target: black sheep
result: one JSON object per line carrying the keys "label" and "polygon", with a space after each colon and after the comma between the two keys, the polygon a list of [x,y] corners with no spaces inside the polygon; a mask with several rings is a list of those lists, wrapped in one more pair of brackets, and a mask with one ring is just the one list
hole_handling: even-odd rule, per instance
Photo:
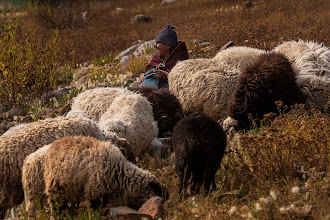
{"label": "black sheep", "polygon": [[159,130],[159,137],[164,137],[164,134],[168,133],[172,133],[175,125],[183,116],[183,113],[181,105],[177,98],[166,88],[162,88],[160,89],[152,87],[144,87],[136,89],[141,95],[145,96],[152,105],[153,109],[153,113],[155,121],[157,121]]}
{"label": "black sheep", "polygon": [[174,128],[172,139],[174,149],[176,157],[176,169],[179,179],[180,193],[191,179],[191,190],[196,191],[203,187],[207,191],[216,188],[215,181],[215,174],[219,168],[226,146],[226,136],[224,131],[220,125],[212,118],[202,113],[195,113],[181,119]]}
{"label": "black sheep", "polygon": [[259,56],[255,62],[247,66],[239,76],[238,82],[235,89],[233,103],[229,106],[228,113],[231,117],[238,121],[239,127],[240,129],[249,128],[252,124],[250,116],[254,119],[261,119],[266,114],[271,112],[276,113],[278,112],[275,102],[281,100],[284,105],[290,106],[296,103],[304,103],[304,97],[302,93],[295,83],[295,75],[289,62],[285,56],[281,54],[273,52],[265,53]]}

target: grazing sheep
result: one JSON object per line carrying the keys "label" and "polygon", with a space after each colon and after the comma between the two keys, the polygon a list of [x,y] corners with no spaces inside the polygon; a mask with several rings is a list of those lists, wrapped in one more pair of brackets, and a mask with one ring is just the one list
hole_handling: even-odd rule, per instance
{"label": "grazing sheep", "polygon": [[113,134],[117,134],[119,137],[124,138],[132,145],[132,152],[135,157],[140,157],[144,153],[148,151],[154,138],[157,138],[158,134],[158,129],[157,124],[154,120],[153,116],[152,107],[148,100],[140,94],[133,93],[131,94],[125,94],[121,95],[114,99],[112,103],[108,109],[104,112],[99,120],[98,124],[100,128],[103,132],[106,139]]}
{"label": "grazing sheep", "polygon": [[303,103],[304,99],[303,95],[298,87],[296,86],[294,78],[294,73],[290,64],[286,57],[278,53],[273,52],[260,55],[256,62],[246,67],[244,71],[240,74],[238,83],[235,89],[234,98],[234,102],[229,107],[228,113],[230,117],[238,121],[239,128],[241,129],[246,128],[252,125],[249,115],[253,116],[253,119],[262,119],[263,115],[270,112],[277,113],[277,107],[275,101],[281,100],[283,104],[289,106],[295,103]]}
{"label": "grazing sheep", "polygon": [[176,169],[179,179],[180,193],[191,178],[192,189],[197,190],[203,186],[206,191],[216,187],[215,182],[215,174],[219,168],[226,146],[226,136],[222,128],[215,120],[204,114],[195,113],[185,117],[178,122],[174,129],[172,140],[176,158]]}
{"label": "grazing sheep", "polygon": [[110,142],[101,141],[95,138],[89,137],[66,137],[52,143],[48,149],[44,159],[45,189],[45,193],[48,198],[49,204],[51,206],[54,193],[59,196],[60,200],[76,203],[89,201],[94,209],[101,204],[105,205],[109,203],[113,206],[122,205],[128,205],[134,208],[139,207],[151,197],[156,196],[162,196],[162,185],[152,173],[137,167],[126,159],[122,154],[119,149]]}
{"label": "grazing sheep", "polygon": [[[24,159],[39,148],[51,143],[59,138],[70,135],[79,135],[92,136],[104,140],[104,137],[97,125],[87,118],[72,118],[59,117],[55,118],[52,118],[28,124],[20,125],[11,129],[0,137],[0,198],[0,212],[4,214],[7,209],[19,204],[23,201],[23,192],[21,180],[21,167],[22,169]],[[1,219],[5,216],[0,216]]]}
{"label": "grazing sheep", "polygon": [[227,70],[216,61],[212,59],[189,59],[176,64],[169,75],[168,82],[169,80],[169,89],[178,99],[182,105],[183,111],[186,115],[195,112],[202,112],[217,120],[227,115],[227,111],[228,105],[231,101],[238,75],[241,72],[237,69]]}
{"label": "grazing sheep", "polygon": [[[45,189],[44,180],[44,159],[48,149],[50,145],[46,145],[28,156],[26,158],[24,161],[22,171],[22,181],[25,201],[26,211],[31,217],[36,215],[36,203],[39,199],[40,204],[43,208],[47,207],[47,198],[44,193]],[[131,147],[129,143],[124,139],[120,138],[114,134],[109,141],[114,144],[131,163],[134,159],[133,155],[131,152]]]}
{"label": "grazing sheep", "polygon": [[164,134],[168,133],[172,133],[175,125],[183,117],[183,113],[181,105],[177,98],[166,88],[159,89],[152,87],[143,87],[136,90],[136,91],[147,98],[152,105],[153,109],[153,114],[154,118],[157,122],[159,130],[159,137],[164,137]]}
{"label": "grazing sheep", "polygon": [[242,46],[238,46],[240,47],[231,47],[227,49],[219,51],[213,59],[223,66],[229,69],[229,70],[236,69],[237,69],[241,71],[248,65],[254,62],[257,58],[260,55],[266,51],[260,49]]}
{"label": "grazing sheep", "polygon": [[298,41],[291,41],[285,42],[279,45],[272,50],[284,54],[289,60],[295,73],[296,83],[299,88],[301,88],[304,93],[308,98],[305,104],[307,108],[310,108],[311,103],[313,103],[317,109],[325,111],[324,107],[328,100],[327,96],[323,91],[330,88],[330,49],[322,43],[322,45],[312,41],[306,41],[300,40]]}
{"label": "grazing sheep", "polygon": [[109,108],[114,99],[120,95],[125,94],[132,94],[133,92],[123,88],[95,88],[93,89],[87,90],[82,93],[81,93],[75,98],[74,99],[72,103],[71,110],[68,114],[69,116],[71,113],[71,111],[81,111],[85,114],[92,117],[94,121],[98,121],[103,113]]}

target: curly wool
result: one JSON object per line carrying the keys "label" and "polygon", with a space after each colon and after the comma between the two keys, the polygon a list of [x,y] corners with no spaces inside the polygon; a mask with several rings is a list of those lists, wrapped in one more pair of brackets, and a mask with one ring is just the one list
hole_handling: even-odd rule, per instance
{"label": "curly wool", "polygon": [[125,94],[121,95],[114,99],[110,107],[104,112],[99,120],[98,124],[100,128],[103,132],[106,138],[115,132],[119,137],[124,138],[132,145],[132,152],[135,157],[139,157],[149,150],[152,140],[158,136],[158,129],[157,124],[154,120],[153,116],[152,107],[148,100],[140,94],[133,93],[131,94]]}
{"label": "curly wool", "polygon": [[285,55],[289,60],[295,73],[296,83],[299,88],[303,88],[308,98],[306,103],[308,108],[311,103],[314,103],[315,107],[321,110],[324,110],[324,107],[328,100],[327,96],[323,91],[330,88],[330,49],[322,43],[320,45],[316,42],[299,40],[300,41],[291,41],[285,42],[279,45],[272,50],[279,52]]}
{"label": "curly wool", "polygon": [[72,111],[81,111],[85,114],[92,117],[94,121],[98,121],[103,113],[109,108],[115,98],[123,94],[132,94],[133,92],[123,88],[96,88],[88,90],[87,90],[81,93],[75,98],[74,99],[71,107],[71,111],[67,114],[70,115]]}
{"label": "curly wool", "polygon": [[279,53],[272,52],[270,53],[266,53],[259,56],[256,62],[246,67],[246,68],[239,77],[239,80],[235,89],[234,98],[234,102],[229,106],[228,115],[238,121],[239,127],[241,129],[249,127],[252,123],[248,116],[251,115],[253,119],[262,119],[263,115],[270,112],[277,113],[277,107],[275,101],[281,100],[284,105],[290,106],[296,103],[304,103],[304,97],[299,88],[296,86],[294,76],[295,75],[289,62],[285,56]]}
{"label": "curly wool", "polygon": [[163,137],[167,133],[172,133],[175,125],[183,117],[183,113],[181,105],[177,98],[166,88],[159,89],[152,87],[143,87],[138,89],[135,91],[141,94],[141,95],[145,96],[152,105],[153,109],[153,114],[154,118],[157,122],[159,130],[159,137]]}
{"label": "curly wool", "polygon": [[52,143],[49,148],[44,159],[45,187],[45,193],[48,197],[50,202],[53,194],[58,194],[60,198],[73,203],[78,203],[84,201],[90,201],[94,207],[98,206],[102,201],[105,205],[109,203],[114,206],[119,205],[128,205],[135,208],[140,206],[152,196],[162,196],[162,185],[152,173],[137,167],[126,159],[122,154],[119,149],[109,142],[101,141],[91,137],[66,137]]}
{"label": "curly wool", "polygon": [[232,100],[232,94],[233,94],[238,75],[241,72],[237,69],[227,70],[216,61],[212,59],[189,59],[176,64],[168,78],[169,84],[169,89],[179,100],[182,106],[183,112],[187,115],[194,112],[203,112],[216,120],[217,120],[227,115],[228,102],[229,104]]}
{"label": "curly wool", "polygon": [[197,190],[203,186],[207,192],[211,187],[215,188],[215,174],[219,168],[226,146],[226,136],[222,128],[216,121],[204,114],[196,113],[185,117],[178,122],[174,129],[172,140],[176,158],[176,169],[179,178],[180,192],[186,187],[189,180],[191,179],[191,185],[193,190]]}
{"label": "curly wool", "polygon": [[23,201],[23,192],[21,180],[21,167],[22,169],[24,159],[39,148],[51,143],[59,138],[70,135],[79,135],[92,136],[102,140],[104,140],[104,136],[95,123],[86,118],[72,118],[58,117],[27,124],[21,125],[17,128],[13,128],[1,136],[0,137],[0,186],[0,209],[5,210],[19,204]]}

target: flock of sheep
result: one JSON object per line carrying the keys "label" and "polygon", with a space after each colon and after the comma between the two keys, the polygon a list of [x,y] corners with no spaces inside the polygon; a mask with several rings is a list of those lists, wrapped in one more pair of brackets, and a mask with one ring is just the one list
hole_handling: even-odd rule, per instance
{"label": "flock of sheep", "polygon": [[246,47],[232,47],[219,52],[213,59],[192,59],[180,62],[173,68],[169,77],[169,89],[142,88],[132,91],[122,88],[96,88],[88,90],[75,97],[68,115],[15,126],[0,137],[0,219],[4,218],[7,210],[25,201],[26,209],[30,216],[36,215],[36,200],[40,201],[41,205],[52,209],[55,199],[60,199],[71,205],[87,202],[94,208],[109,203],[113,205],[127,205],[136,209],[153,196],[166,196],[167,191],[162,183],[150,172],[133,165],[137,158],[142,158],[149,154],[160,156],[162,147],[159,137],[173,133],[172,142],[176,158],[175,164],[179,179],[180,191],[184,190],[190,180],[192,188],[196,190],[202,187],[207,190],[215,187],[214,177],[219,168],[226,146],[226,131],[232,128],[248,128],[251,124],[250,115],[257,119],[270,112],[276,112],[275,101],[281,100],[284,104],[289,106],[295,103],[305,103],[308,109],[312,104],[321,111],[326,111],[325,107],[328,100],[323,91],[330,88],[330,49],[324,45],[300,40],[286,42],[269,51]]}

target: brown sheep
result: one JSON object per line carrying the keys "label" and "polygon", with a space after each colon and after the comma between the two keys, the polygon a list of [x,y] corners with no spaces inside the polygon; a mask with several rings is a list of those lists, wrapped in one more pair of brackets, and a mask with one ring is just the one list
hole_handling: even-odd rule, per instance
{"label": "brown sheep", "polygon": [[147,98],[150,103],[152,104],[153,110],[154,119],[157,121],[159,130],[159,137],[164,137],[164,134],[172,133],[175,125],[179,120],[183,118],[183,113],[181,105],[177,98],[166,88],[159,89],[152,87],[144,87],[136,89],[136,91]]}
{"label": "brown sheep", "polygon": [[202,187],[206,190],[216,189],[215,180],[215,174],[219,168],[226,146],[226,136],[221,126],[212,118],[202,113],[196,113],[185,117],[178,122],[174,129],[172,140],[176,158],[176,169],[179,179],[179,187],[180,193],[190,180],[191,178],[191,185],[194,192]]}
{"label": "brown sheep", "polygon": [[153,174],[136,166],[127,160],[116,146],[109,142],[101,141],[95,138],[87,137],[71,136],[56,141],[52,143],[46,153],[44,160],[45,192],[51,206],[53,195],[57,194],[61,200],[67,201],[74,204],[75,203],[89,201],[95,209],[99,204],[123,205],[127,205],[134,208],[138,208],[151,197],[156,196],[162,196],[162,185]]}
{"label": "brown sheep", "polygon": [[252,125],[252,121],[248,118],[250,114],[253,119],[262,119],[263,115],[271,112],[276,113],[278,112],[275,102],[281,100],[283,104],[289,106],[298,103],[304,103],[304,97],[302,93],[295,83],[295,74],[293,71],[289,61],[284,55],[273,52],[261,54],[256,61],[245,68],[240,76],[234,92],[234,102],[229,106],[228,115],[238,121],[238,125],[240,129],[248,128]]}

